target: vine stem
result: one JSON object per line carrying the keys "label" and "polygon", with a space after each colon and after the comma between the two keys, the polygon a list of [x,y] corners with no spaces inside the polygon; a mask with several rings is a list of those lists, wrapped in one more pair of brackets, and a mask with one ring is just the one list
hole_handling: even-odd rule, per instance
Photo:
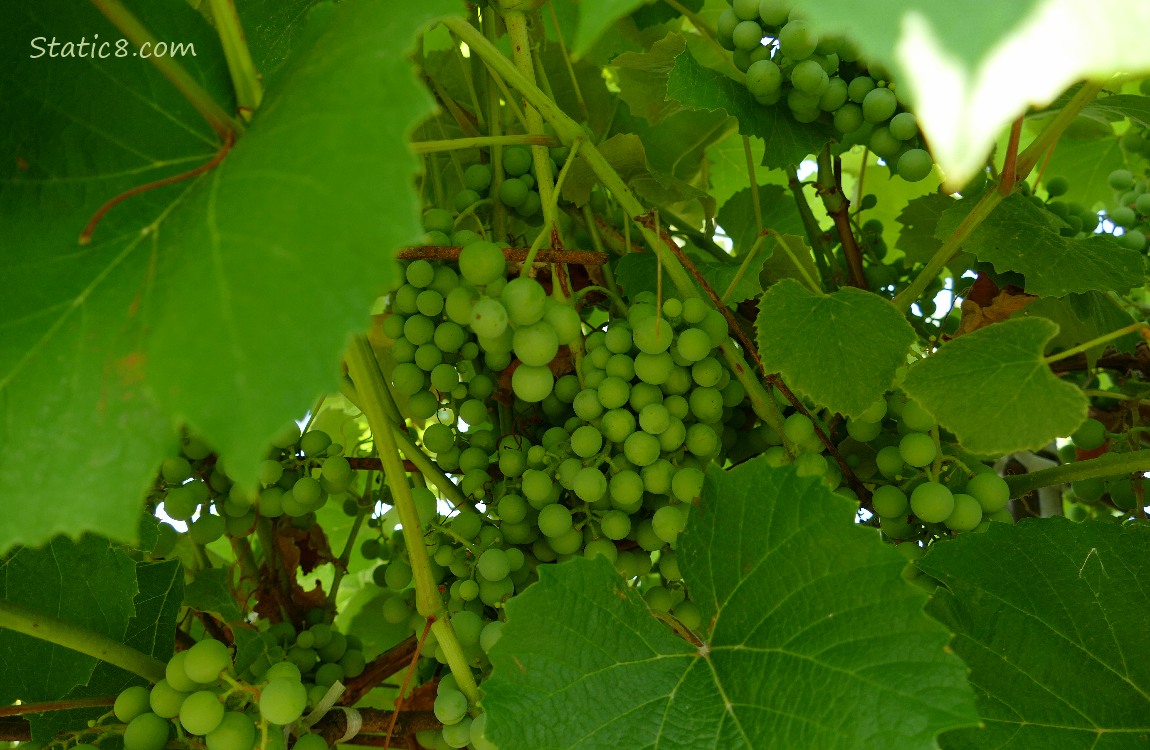
{"label": "vine stem", "polygon": [[1049,364],[1087,351],[1092,348],[1134,332],[1142,332],[1143,338],[1146,338],[1146,329],[1150,324],[1143,321],[1126,326],[1121,329],[1103,335],[1079,345],[1044,358],[1044,363]]}
{"label": "vine stem", "polygon": [[561,145],[559,139],[553,136],[536,134],[511,134],[509,135],[465,137],[464,138],[416,141],[411,143],[412,150],[418,154],[423,154],[477,148],[487,148],[492,146],[519,145],[533,146],[537,145],[549,147]]}
{"label": "vine stem", "polygon": [[1012,475],[1005,477],[1011,492],[1011,497],[1017,497],[1032,491],[1051,485],[1068,483],[1086,479],[1103,478],[1128,474],[1150,470],[1150,448],[1126,453],[1107,453],[1097,457],[1024,474]]}
{"label": "vine stem", "polygon": [[405,472],[385,404],[390,397],[387,384],[380,371],[370,342],[362,335],[356,337],[346,355],[348,369],[361,400],[360,405],[366,416],[400,520],[415,583],[417,611],[423,616],[432,620],[431,627],[461,691],[473,704],[480,698],[473,674],[446,613],[441,595],[433,578],[430,563],[410,485]]}
{"label": "vine stem", "polygon": [[255,67],[234,2],[234,0],[210,0],[211,14],[224,51],[240,115],[249,122],[250,116],[261,105],[263,94],[261,78]]}
{"label": "vine stem", "polygon": [[98,698],[65,700],[37,703],[24,703],[14,706],[0,707],[0,718],[33,714],[39,714],[67,710],[110,706],[114,704],[116,696],[107,696]]}
{"label": "vine stem", "polygon": [[788,180],[788,186],[796,202],[797,209],[814,253],[814,257],[817,269],[824,284],[833,284],[832,271],[828,260],[829,250],[826,239],[803,193],[803,183],[798,179],[797,170],[793,167],[787,167],[786,172]]}
{"label": "vine stem", "polygon": [[[987,189],[980,200],[930,260],[925,267],[906,289],[896,295],[892,303],[901,312],[905,313],[957,252],[965,242],[1006,196],[996,189]],[[1016,160],[1016,176],[1018,180],[1023,180],[1084,107],[1093,100],[1102,89],[1103,82],[1089,82],[1082,88]]]}
{"label": "vine stem", "polygon": [[[235,138],[244,132],[244,126],[224,110],[198,82],[171,57],[152,55],[149,60],[180,92],[204,118],[221,138]],[[146,44],[155,47],[157,40],[120,0],[91,0],[92,4],[139,49]]]}
{"label": "vine stem", "polygon": [[0,626],[5,628],[91,656],[128,671],[154,683],[164,679],[165,667],[163,662],[132,647],[83,626],[65,621],[48,614],[31,610],[9,601],[0,601]]}
{"label": "vine stem", "polygon": [[841,163],[831,155],[828,144],[817,158],[818,169],[816,183],[816,191],[822,201],[825,209],[834,222],[850,272],[853,285],[864,290],[868,288],[863,270],[861,254],[851,228],[849,212],[850,204],[841,187]]}

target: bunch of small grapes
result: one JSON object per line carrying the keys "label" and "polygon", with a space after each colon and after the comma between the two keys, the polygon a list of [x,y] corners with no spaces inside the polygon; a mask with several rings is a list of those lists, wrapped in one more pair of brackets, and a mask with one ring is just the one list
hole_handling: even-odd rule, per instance
{"label": "bunch of small grapes", "polygon": [[[1066,495],[1068,515],[1080,521],[1089,516],[1107,519],[1119,519],[1127,517],[1145,503],[1145,496],[1139,485],[1144,485],[1140,474],[1082,479],[1072,482]],[[1103,422],[1090,417],[1070,437],[1070,441],[1059,450],[1060,458],[1066,463],[1096,456],[1101,453],[1122,452],[1136,447],[1118,436],[1110,434]]]}
{"label": "bunch of small grapes", "polygon": [[884,534],[894,540],[924,540],[945,536],[951,533],[984,529],[990,521],[1014,522],[1006,507],[1010,494],[1006,482],[990,467],[959,449],[923,408],[898,390],[873,404],[861,417],[846,421],[847,438],[839,443],[839,451],[858,478],[872,488],[872,507]]}
{"label": "bunch of small grapes", "polygon": [[[177,652],[166,665],[165,678],[150,689],[140,686],[129,687],[117,697],[113,709],[115,717],[126,725],[123,737],[125,750],[160,750],[166,746],[173,731],[200,737],[207,750],[251,750],[260,733],[260,724],[264,725],[269,747],[282,747],[283,733],[278,727],[294,724],[302,715],[308,703],[308,695],[298,668],[291,661],[269,666],[256,685],[248,685],[235,678],[231,653],[222,642],[209,638],[198,642],[186,651]],[[319,735],[303,734],[292,746],[301,750],[326,750],[327,744]]]}
{"label": "bunch of small grapes", "polygon": [[869,127],[864,141],[875,154],[892,166],[892,171],[911,183],[928,177],[934,163],[924,144],[915,116],[904,109],[901,91],[889,82],[889,75],[873,65],[868,69],[859,62],[859,53],[849,42],[839,37],[820,36],[802,14],[791,7],[789,0],[729,0],[731,7],[723,11],[716,24],[719,44],[733,51],[733,63],[745,73],[745,86],[759,103],[770,107],[784,101],[792,116],[802,124],[827,119],[839,133],[859,139]]}
{"label": "bunch of small grapes", "polygon": [[[329,497],[345,494],[354,482],[354,472],[343,452],[343,447],[322,430],[312,430],[302,435],[294,422],[273,439],[267,455],[258,468],[258,486],[253,488],[234,483],[220,460],[198,439],[186,439],[181,455],[167,459],[161,464],[160,476],[151,498],[171,519],[188,522],[187,536],[196,544],[208,544],[224,536],[246,536],[253,531],[257,517],[276,518],[284,515],[304,523],[314,521],[314,512],[323,506]],[[177,540],[174,527],[161,523],[161,541],[152,554],[160,556],[169,553]]]}
{"label": "bunch of small grapes", "polygon": [[[493,170],[489,164],[477,163],[470,166],[464,171],[463,180],[464,188],[455,196],[455,210],[462,213],[472,208],[486,198],[500,203],[513,211],[522,219],[531,220],[541,216],[542,206],[536,180],[534,161],[530,147],[510,146],[502,149],[501,163],[503,176],[499,184],[495,183]],[[562,146],[549,148],[552,175],[558,174],[560,167],[568,158],[569,148]]]}
{"label": "bunch of small grapes", "polygon": [[1107,218],[1114,226],[1123,230],[1121,234],[1115,233],[1115,239],[1125,247],[1140,251],[1147,250],[1147,233],[1150,233],[1150,185],[1145,174],[1136,175],[1128,169],[1117,169],[1108,174],[1108,183],[1114,191],[1114,205],[1107,210]]}

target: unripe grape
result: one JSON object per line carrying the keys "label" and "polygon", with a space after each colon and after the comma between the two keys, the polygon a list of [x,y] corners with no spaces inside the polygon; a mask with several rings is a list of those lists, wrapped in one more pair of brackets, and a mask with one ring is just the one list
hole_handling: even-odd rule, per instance
{"label": "unripe grape", "polygon": [[189,733],[199,735],[205,735],[216,729],[220,725],[226,709],[214,692],[203,690],[191,694],[184,701],[179,711],[180,725]]}
{"label": "unripe grape", "polygon": [[736,25],[732,32],[731,38],[736,50],[750,51],[760,46],[763,35],[762,29],[756,21],[750,20],[743,20]]}
{"label": "unripe grape", "polygon": [[1133,173],[1125,169],[1118,169],[1111,172],[1108,176],[1108,183],[1110,187],[1117,191],[1123,191],[1128,190],[1134,186],[1134,177]]}
{"label": "unripe grape", "polygon": [[925,482],[914,489],[911,495],[910,502],[913,513],[919,520],[930,523],[942,522],[954,511],[954,496],[948,488],[938,482]]}
{"label": "unripe grape", "polygon": [[461,250],[458,262],[460,272],[467,281],[473,285],[478,286],[486,285],[504,276],[506,269],[506,261],[503,255],[503,251],[493,242],[483,240],[471,244]]}
{"label": "unripe grape", "polygon": [[191,679],[200,683],[210,683],[215,681],[221,672],[229,668],[232,663],[230,654],[226,646],[220,641],[208,637],[195,644],[185,652],[186,656],[183,665],[184,670]]}
{"label": "unripe grape", "polygon": [[982,522],[983,510],[978,500],[966,494],[955,494],[954,499],[954,508],[945,520],[945,525],[950,529],[956,531],[972,531]]}
{"label": "unripe grape", "polygon": [[814,52],[819,42],[818,37],[808,23],[802,20],[791,20],[780,29],[778,37],[782,54],[788,58],[797,61],[804,60]]}
{"label": "unripe grape", "polygon": [[1100,421],[1089,418],[1070,436],[1076,447],[1086,451],[1096,450],[1104,444],[1106,439],[1106,432],[1105,427]]}
{"label": "unripe grape", "polygon": [[434,702],[433,710],[437,719],[445,725],[457,724],[466,716],[468,705],[466,697],[458,690],[450,689],[441,691]]}
{"label": "unripe grape", "polygon": [[472,164],[464,171],[464,184],[467,188],[475,191],[481,193],[485,192],[490,186],[492,178],[492,172],[490,166],[483,164]]}
{"label": "unripe grape", "polygon": [[293,723],[301,716],[307,702],[307,692],[302,683],[286,678],[274,678],[260,690],[259,706],[262,716],[272,723],[284,725]]}
{"label": "unripe grape", "polygon": [[120,722],[127,723],[140,715],[151,711],[149,703],[149,689],[138,685],[127,688],[118,695],[114,703],[113,710],[116,717]]}
{"label": "unripe grape", "polygon": [[975,475],[968,483],[964,492],[977,500],[985,513],[989,514],[1000,510],[1006,506],[1010,496],[1009,487],[1005,480],[994,473],[988,472]]}
{"label": "unripe grape", "polygon": [[908,501],[906,494],[900,489],[893,485],[881,485],[872,494],[872,506],[878,516],[891,518],[904,516],[906,512]]}
{"label": "unripe grape", "polygon": [[899,444],[899,452],[906,464],[915,467],[925,467],[933,461],[938,453],[932,436],[926,433],[910,432],[903,436]]}
{"label": "unripe grape", "polygon": [[[129,722],[123,734],[123,742],[125,750],[163,750],[169,739],[172,724],[167,720],[151,712],[138,715]],[[81,744],[75,747],[80,748]]]}
{"label": "unripe grape", "polygon": [[887,88],[875,88],[866,94],[862,102],[863,116],[866,121],[875,124],[884,122],[894,114],[898,105],[897,99],[893,91]]}

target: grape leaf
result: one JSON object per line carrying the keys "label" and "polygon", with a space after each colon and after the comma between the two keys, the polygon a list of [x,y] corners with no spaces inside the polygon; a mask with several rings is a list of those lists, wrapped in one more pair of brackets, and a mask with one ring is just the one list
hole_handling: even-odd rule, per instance
{"label": "grape leaf", "polygon": [[618,78],[619,96],[628,106],[633,114],[644,118],[653,125],[667,116],[684,109],[678,102],[666,98],[668,77],[675,64],[675,58],[685,50],[685,40],[681,33],[671,33],[644,52],[627,52],[614,58],[612,65]]}
{"label": "grape leaf", "polygon": [[1124,157],[1118,138],[1076,139],[1063,136],[1058,142],[1045,168],[1046,179],[1058,176],[1065,177],[1069,183],[1068,192],[1056,200],[1082,203],[1090,208],[1101,195],[1108,195],[1112,189],[1108,185],[1108,176],[1113,171],[1125,167]]}
{"label": "grape leaf", "polygon": [[759,275],[761,288],[767,288],[784,278],[797,280],[813,287],[819,277],[814,261],[812,250],[804,236],[784,235],[778,240],[768,237],[762,250],[769,255]]}
{"label": "grape leaf", "polygon": [[1057,378],[1042,359],[1045,346],[1058,332],[1057,326],[1044,318],[1017,318],[983,328],[948,342],[929,357],[910,365],[903,388],[945,427],[953,432],[962,446],[975,453],[999,454],[1040,448],[1056,437],[1070,435],[1086,418],[1087,399],[1078,388]]}
{"label": "grape leaf", "polygon": [[230,586],[230,573],[224,568],[207,568],[197,572],[184,591],[184,603],[191,609],[210,613],[218,617],[223,623],[233,623],[242,619],[243,613],[236,601]]}
{"label": "grape leaf", "polygon": [[710,110],[723,110],[738,120],[740,134],[763,138],[765,145],[762,166],[780,168],[798,164],[810,154],[818,152],[833,136],[833,131],[823,124],[800,124],[790,116],[785,107],[766,107],[758,103],[742,84],[716,71],[701,66],[688,49],[676,58],[667,83],[667,96],[690,108]]}
{"label": "grape leaf", "polygon": [[1086,106],[1083,110],[1083,115],[1097,114],[1110,121],[1116,121],[1128,118],[1132,122],[1145,128],[1150,127],[1150,97],[1130,94],[1116,94],[1116,95],[1100,97]]}
{"label": "grape leaf", "polygon": [[[102,537],[86,535],[76,542],[59,536],[40,549],[19,548],[0,560],[0,599],[36,612],[41,612],[122,642],[135,612],[134,602],[137,592],[137,565],[121,548],[112,546]],[[76,686],[87,684],[99,662],[96,658],[0,627],[0,664],[4,665],[4,679],[0,681],[0,704],[9,705],[15,700],[38,701],[58,699]]]}
{"label": "grape leaf", "polygon": [[[720,205],[726,202],[733,195],[748,184],[748,163],[744,147],[743,137],[734,129],[723,138],[711,144],[706,151],[709,164],[708,174],[710,193]],[[752,153],[752,162],[754,166],[754,178],[757,185],[777,184],[786,186],[787,178],[783,171],[761,167],[761,152],[765,149],[761,139],[750,139],[749,143]]]}
{"label": "grape leaf", "polygon": [[[657,1],[640,8],[631,15],[638,27],[642,28],[663,23],[681,18],[677,9],[667,4]],[[684,0],[680,5],[693,13],[698,13],[704,5],[705,0]]]}
{"label": "grape leaf", "polygon": [[[619,19],[628,15],[636,9],[645,4],[649,0],[551,0],[557,6],[569,6],[577,15],[574,34],[567,36],[573,57],[579,58],[586,54],[595,44],[607,29]],[[516,3],[526,7],[530,3]]]}
{"label": "grape leaf", "polygon": [[[971,0],[961,3],[916,3],[905,0],[879,0],[862,4],[852,0],[796,0],[795,4],[820,31],[846,33],[856,42],[864,57],[881,63],[908,92],[933,154],[955,189],[965,183],[983,164],[999,133],[1031,105],[1047,105],[1072,83],[1083,78],[1106,79],[1111,73],[1150,70],[1150,48],[1143,43],[1144,30],[1150,23],[1150,5],[1126,0],[1023,0],[1003,3],[996,0]],[[1073,55],[1066,54],[1065,39],[1076,39]]]}
{"label": "grape leaf", "polygon": [[[754,216],[752,189],[748,187],[737,192],[722,205],[717,216],[718,223],[733,241],[736,255],[742,255],[748,252],[757,239],[758,230]],[[758,188],[761,222],[762,226],[783,235],[801,235],[805,231],[794,202],[781,185],[763,185]]]}
{"label": "grape leaf", "polygon": [[905,254],[908,264],[928,262],[941,246],[942,241],[936,237],[937,226],[943,213],[955,205],[955,200],[947,195],[932,193],[910,200],[898,215],[897,221],[903,227],[894,246]]}
{"label": "grape leaf", "polygon": [[[1144,277],[1143,256],[1139,251],[1126,248],[1109,236],[1095,235],[1082,239],[1061,237],[1058,230],[1065,224],[1052,213],[1037,206],[1024,196],[1015,194],[1004,200],[964,243],[964,249],[983,261],[992,263],[996,272],[1014,271],[1025,275],[1025,290],[1034,295],[1059,297],[1074,292],[1113,290],[1122,293],[1141,284]],[[951,234],[973,207],[974,201],[961,201],[945,212],[939,223],[936,237],[943,238]]]}
{"label": "grape leaf", "polygon": [[[728,304],[735,304],[756,296],[762,291],[759,280],[761,270],[769,254],[760,251],[740,277],[739,272],[741,264],[736,261],[732,263],[693,261],[701,276],[707,281],[720,297],[724,296],[731,284],[737,280],[731,294],[725,299]],[[658,280],[658,261],[655,255],[650,253],[630,253],[620,259],[616,266],[617,280],[630,297],[645,291],[656,293]],[[697,288],[702,289],[696,282]]]}
{"label": "grape leaf", "polygon": [[[165,663],[174,652],[177,617],[182,601],[184,571],[177,559],[158,562],[141,562],[136,565],[137,591],[134,600],[135,613],[129,621],[124,638],[124,643]],[[99,697],[115,695],[131,685],[147,685],[146,679],[105,662],[99,662],[86,684],[71,691],[63,698],[67,700]],[[39,713],[29,717],[33,738],[48,742],[58,732],[85,725],[87,721],[106,713],[107,707]]]}
{"label": "grape leaf", "polygon": [[[930,600],[929,613],[958,634],[952,647],[968,666],[984,728],[955,730],[942,736],[941,746],[947,750],[972,750],[991,747],[1009,750],[1092,748],[1098,750],[1142,747],[1150,733],[1150,565],[1150,527],[1143,523],[1121,525],[1105,522],[1075,523],[1058,517],[1025,520],[1016,525],[992,524],[985,534],[961,535],[951,542],[935,545],[917,566],[946,585]],[[1025,637],[1003,637],[1011,632]]]}
{"label": "grape leaf", "polygon": [[267,631],[259,631],[246,624],[238,624],[232,630],[235,641],[234,665],[237,674],[242,674],[256,663],[266,659],[267,663],[258,665],[265,669],[272,664],[284,660],[285,652],[283,648],[276,640],[274,635]]}
{"label": "grape leaf", "polygon": [[816,293],[794,280],[786,279],[772,286],[761,298],[756,326],[759,352],[767,371],[779,372],[792,389],[846,416],[857,416],[892,386],[898,366],[903,365],[916,336],[904,317],[886,300],[874,294],[853,288],[843,288],[831,294]]}
{"label": "grape leaf", "polygon": [[[173,87],[145,60],[29,59],[24,53],[0,71],[0,94],[15,117],[0,135],[0,150],[11,155],[0,175],[0,213],[9,217],[2,240],[10,283],[0,306],[0,450],[6,458],[0,495],[26,497],[25,513],[0,515],[0,550],[93,529],[113,539],[134,540],[144,492],[162,458],[176,450],[174,426],[186,420],[223,453],[236,479],[252,479],[269,436],[337,383],[339,357],[350,333],[364,327],[371,302],[395,275],[393,249],[419,235],[418,204],[410,185],[418,164],[405,143],[409,129],[432,106],[403,52],[418,27],[460,6],[450,0],[433,0],[403,14],[369,1],[314,8],[307,29],[279,30],[299,40],[290,60],[282,64],[247,132],[215,169],[190,180],[135,196],[115,207],[98,227],[91,246],[79,249],[75,239],[98,206],[127,189],[205,164],[218,150],[219,141]],[[188,5],[168,9],[143,8],[142,20],[159,38],[194,41],[201,53],[180,61],[198,81],[231,110],[227,69],[212,28]],[[119,35],[91,5],[48,0],[17,9],[10,32],[17,38]]]}
{"label": "grape leaf", "polygon": [[818,480],[799,478],[791,467],[772,468],[760,457],[727,472],[709,468],[699,507],[691,512],[678,555],[687,585],[707,624],[698,647],[678,638],[650,614],[636,589],[624,583],[605,560],[576,558],[556,566],[539,566],[540,581],[507,603],[507,622],[503,636],[490,653],[494,671],[483,687],[489,734],[498,746],[548,749],[633,748],[835,748],[896,750],[933,747],[938,731],[977,722],[961,663],[945,650],[948,634],[921,613],[925,595],[900,579],[901,556],[881,543],[875,532],[852,523],[856,505],[830,493]]}

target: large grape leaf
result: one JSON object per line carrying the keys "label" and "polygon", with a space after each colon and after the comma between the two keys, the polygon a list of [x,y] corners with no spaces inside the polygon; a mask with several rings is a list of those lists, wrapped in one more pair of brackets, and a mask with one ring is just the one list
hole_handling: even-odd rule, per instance
{"label": "large grape leaf", "polygon": [[1118,139],[1113,137],[1090,139],[1079,139],[1064,137],[1058,141],[1045,168],[1046,178],[1065,177],[1069,183],[1068,191],[1057,200],[1079,202],[1091,208],[1103,196],[1109,195],[1111,191],[1107,179],[1112,171],[1125,167],[1124,156]]}
{"label": "large grape leaf", "polygon": [[[432,106],[403,54],[417,30],[431,19],[461,7],[452,0],[433,0],[403,12],[361,0],[317,7],[309,18],[276,15],[260,20],[290,24],[278,31],[260,27],[261,57],[280,66],[250,127],[216,168],[195,178],[136,196],[114,207],[97,229],[90,247],[77,247],[76,237],[100,204],[125,190],[205,164],[219,148],[218,140],[173,87],[142,59],[31,59],[24,49],[0,66],[0,94],[12,115],[0,135],[0,211],[7,282],[0,308],[0,451],[6,458],[0,477],[0,496],[26,498],[22,514],[0,514],[0,551],[90,529],[122,541],[134,539],[144,491],[161,459],[175,450],[175,424],[189,422],[226,456],[232,474],[252,479],[268,437],[337,382],[338,358],[350,333],[363,327],[372,301],[395,275],[392,251],[419,233],[417,198],[410,188],[417,164],[405,141],[409,130]],[[228,73],[213,31],[191,7],[141,7],[140,18],[159,38],[196,42],[198,54],[178,62],[230,111]],[[49,0],[5,10],[12,38],[120,36],[91,4]],[[291,55],[271,39],[295,39]]]}
{"label": "large grape leaf", "polygon": [[[137,591],[134,600],[135,613],[129,621],[124,638],[124,643],[165,663],[174,653],[177,618],[183,597],[183,567],[176,559],[158,562],[141,562],[136,565]],[[144,679],[106,662],[99,662],[87,683],[72,690],[64,698],[69,700],[116,695],[128,686],[147,683]],[[47,742],[59,732],[78,727],[106,712],[107,708],[95,708],[33,714],[29,719],[33,737]]]}
{"label": "large grape leaf", "polygon": [[[1122,293],[1143,282],[1144,272],[1142,253],[1123,246],[1108,235],[1095,235],[1082,239],[1062,237],[1058,230],[1065,224],[1051,212],[1039,207],[1022,195],[1014,194],[1004,200],[974,231],[964,244],[964,249],[982,261],[991,262],[997,272],[1014,271],[1026,277],[1025,291],[1034,295],[1059,297],[1071,293],[1112,290]],[[945,238],[951,234],[973,207],[973,200],[961,201],[945,212],[938,224],[936,237]]]}
{"label": "large grape leaf", "polygon": [[929,357],[910,366],[902,387],[946,428],[952,431],[963,446],[976,453],[999,454],[1042,447],[1056,437],[1069,435],[1086,419],[1087,399],[1078,388],[1057,378],[1042,359],[1045,346],[1058,332],[1058,327],[1046,318],[1034,317],[1012,319],[983,328],[950,341]]}
{"label": "large grape leaf", "polygon": [[[574,33],[566,36],[573,56],[577,58],[586,54],[613,23],[648,2],[648,0],[552,0],[553,4],[558,7],[567,6],[565,14],[575,13]],[[528,2],[511,2],[503,5],[513,7],[517,5],[527,9],[540,3]]]}
{"label": "large grape leaf", "polygon": [[1115,750],[1145,747],[1150,738],[1150,555],[1150,526],[1143,522],[1123,526],[1101,522],[1077,524],[1057,517],[1022,521],[1016,526],[993,523],[985,534],[962,535],[947,544],[939,544],[917,565],[945,584],[928,605],[931,614],[958,634],[952,647],[969,667],[983,728],[954,730],[941,737],[945,750],[1033,750]]}
{"label": "large grape leaf", "polygon": [[[1048,344],[1047,350],[1065,349],[1090,341],[1135,322],[1132,316],[1110,297],[1100,292],[1089,292],[1081,295],[1069,295],[1063,299],[1040,298],[1030,303],[1021,314],[1029,317],[1038,316],[1049,319],[1059,326],[1059,333]],[[1118,351],[1133,353],[1142,339],[1136,332],[1110,342],[1093,347],[1085,352],[1088,365],[1092,367],[1100,355],[1108,348],[1112,347]]]}
{"label": "large grape leaf", "polygon": [[676,59],[667,84],[667,96],[690,108],[710,110],[723,110],[738,120],[740,134],[761,137],[766,142],[762,165],[777,168],[800,164],[809,154],[818,152],[834,135],[833,130],[819,123],[803,124],[795,121],[785,106],[763,106],[756,101],[742,84],[714,70],[701,66],[689,50],[684,50]]}
{"label": "large grape leaf", "polygon": [[831,294],[815,293],[795,280],[784,279],[768,289],[760,301],[756,327],[759,352],[768,371],[778,372],[794,390],[844,415],[857,417],[894,383],[897,368],[903,365],[916,336],[910,325],[888,300],[856,288],[843,288]]}
{"label": "large grape leaf", "polygon": [[698,647],[678,638],[650,615],[641,597],[600,558],[539,567],[540,581],[508,603],[505,633],[490,653],[494,671],[483,687],[488,733],[499,746],[540,750],[608,748],[847,749],[932,748],[938,731],[977,722],[962,663],[946,651],[947,633],[921,613],[925,595],[901,581],[902,556],[880,542],[877,533],[852,523],[856,505],[830,493],[818,480],[798,478],[792,467],[772,468],[760,457],[727,472],[710,467],[698,508],[692,509],[679,549],[679,563],[706,625]]}
{"label": "large grape leaf", "polygon": [[955,206],[955,200],[949,196],[932,192],[909,201],[898,214],[897,221],[902,227],[902,231],[898,233],[895,248],[904,253],[908,264],[928,262],[942,245],[942,241],[936,235],[938,224],[943,214]]}
{"label": "large grape leaf", "polygon": [[[969,0],[961,3],[888,0],[860,3],[855,0],[796,0],[795,4],[823,31],[847,33],[869,59],[881,62],[908,92],[934,155],[955,188],[964,183],[982,166],[999,132],[1031,105],[1048,105],[1069,85],[1084,77],[1106,78],[1116,72],[1150,71],[1150,48],[1143,43],[1144,31],[1150,24],[1150,4],[1133,0]],[[1067,39],[1075,40],[1072,55],[1064,47]]]}
{"label": "large grape leaf", "polygon": [[[108,540],[87,534],[76,542],[59,536],[40,549],[20,548],[0,559],[0,600],[80,626],[118,641],[123,640],[136,613],[134,600],[138,592],[136,563],[120,548],[109,545]],[[10,705],[14,700],[37,701],[58,699],[75,687],[89,682],[99,661],[94,657],[0,627],[0,665],[4,666],[0,686],[0,705]]]}
{"label": "large grape leaf", "polygon": [[680,103],[666,98],[669,74],[675,65],[675,59],[685,50],[686,42],[681,33],[670,33],[663,39],[655,43],[647,52],[625,52],[612,60],[619,87],[619,96],[628,106],[633,114],[644,118],[653,124],[667,116],[683,109]]}

